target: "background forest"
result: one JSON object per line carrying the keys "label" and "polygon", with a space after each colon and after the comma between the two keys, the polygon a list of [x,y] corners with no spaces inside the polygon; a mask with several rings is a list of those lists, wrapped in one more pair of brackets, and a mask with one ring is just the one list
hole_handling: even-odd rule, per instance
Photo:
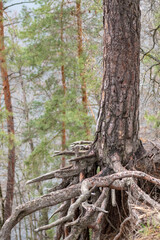
{"label": "background forest", "polygon": [[[94,139],[96,120],[98,112],[100,87],[102,78],[103,34],[103,17],[101,0],[72,0],[37,0],[29,2],[13,1],[3,1],[0,28],[1,39],[0,52],[1,65],[0,98],[0,155],[0,225],[2,225],[5,217],[5,211],[6,205],[5,200],[7,193],[7,177],[9,173],[8,157],[10,152],[15,149],[14,161],[15,165],[15,184],[13,200],[13,208],[18,205],[50,191],[59,181],[50,181],[43,183],[37,183],[32,186],[25,186],[27,180],[65,165],[66,159],[60,156],[53,157],[58,150],[72,149],[72,142],[83,140],[90,141]],[[143,143],[147,139],[158,140],[160,133],[160,111],[159,107],[160,97],[160,7],[159,1],[147,0],[141,0],[141,7],[142,12],[141,21],[141,90],[140,120],[141,128],[140,136]],[[52,214],[55,209],[50,210],[44,209],[23,219],[12,232],[12,240],[32,239],[36,240],[53,239],[54,229],[39,233],[35,235],[34,229],[53,220]],[[5,96],[9,96],[5,87],[4,68],[8,77],[12,107],[7,108]],[[14,120],[13,129],[9,131],[9,119]],[[2,30],[4,26],[4,36]]]}

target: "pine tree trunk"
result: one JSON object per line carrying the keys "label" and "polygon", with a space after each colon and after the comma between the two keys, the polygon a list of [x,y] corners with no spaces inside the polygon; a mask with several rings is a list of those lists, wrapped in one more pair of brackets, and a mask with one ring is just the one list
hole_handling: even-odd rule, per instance
{"label": "pine tree trunk", "polygon": [[[138,139],[139,125],[139,93],[140,55],[140,15],[139,0],[119,0],[115,1],[107,0],[103,0],[104,17],[103,21],[104,27],[104,47],[103,70],[103,78],[101,92],[101,98],[97,124],[95,146],[101,169],[106,169],[108,174],[115,172],[124,171],[124,167],[129,169],[134,163],[134,159],[136,154],[141,148],[140,140]],[[93,233],[96,237],[92,239],[103,240],[107,235],[107,239],[112,239],[112,235],[115,230],[114,228],[118,229],[123,219],[128,216],[127,196],[124,192],[111,190],[110,200],[106,208],[110,213],[107,220],[103,218],[101,219],[100,228]],[[115,203],[113,203],[113,198],[115,198]]]}
{"label": "pine tree trunk", "polygon": [[6,196],[5,202],[4,217],[5,222],[11,214],[12,210],[13,199],[14,185],[15,179],[14,181],[15,173],[15,160],[16,162],[15,155],[15,147],[13,138],[14,132],[14,124],[13,113],[12,109],[11,96],[9,82],[7,70],[7,66],[5,56],[4,49],[5,51],[4,42],[4,31],[3,20],[4,22],[3,13],[3,4],[1,0],[0,3],[0,59],[1,61],[0,66],[2,79],[3,83],[3,87],[5,103],[6,109],[9,113],[10,114],[7,119],[7,126],[9,138],[8,162],[8,174]]}
{"label": "pine tree trunk", "polygon": [[104,0],[104,58],[103,67],[104,69],[101,93],[101,99],[97,125],[97,146],[100,163],[102,167],[109,166],[117,171],[119,163],[126,165],[133,156],[139,146],[138,134],[139,128],[139,84],[140,62],[139,54],[140,52],[140,15],[139,0],[132,1],[132,0],[121,0],[116,1]]}
{"label": "pine tree trunk", "polygon": [[[76,0],[77,19],[78,35],[78,57],[81,65],[81,61],[83,58],[83,48],[82,31],[83,33],[82,26],[81,8],[81,0]],[[88,105],[87,100],[87,96],[86,83],[83,71],[83,69],[80,69],[81,88],[82,96],[82,102],[85,115],[88,111],[87,107]],[[88,136],[90,136],[90,130],[88,125],[86,121],[84,123],[84,127],[86,134],[87,137],[86,140],[88,139]]]}
{"label": "pine tree trunk", "polygon": [[[64,32],[63,27],[63,10],[64,0],[62,0],[61,7],[61,42],[62,48],[61,53],[62,57],[62,61],[64,60],[63,47],[64,38],[63,36]],[[64,151],[66,146],[66,125],[64,119],[62,122],[62,135],[61,133],[62,137],[61,137],[62,139],[62,151]],[[61,70],[61,74],[63,89],[63,93],[65,97],[66,94],[66,88],[65,73],[65,68],[63,64],[62,63]],[[65,167],[65,158],[63,155],[62,160],[62,167]],[[65,116],[65,109],[63,112],[64,118]]]}

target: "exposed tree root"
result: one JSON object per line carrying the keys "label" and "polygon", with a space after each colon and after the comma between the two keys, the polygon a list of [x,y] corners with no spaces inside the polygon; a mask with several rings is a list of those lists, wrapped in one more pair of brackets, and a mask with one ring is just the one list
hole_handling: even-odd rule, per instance
{"label": "exposed tree root", "polygon": [[[63,180],[59,186],[53,188],[51,193],[45,195],[20,206],[16,208],[10,218],[6,221],[1,230],[0,234],[1,240],[6,240],[14,226],[26,216],[40,209],[62,203],[62,205],[55,211],[51,217],[59,212],[61,213],[60,218],[56,221],[48,225],[37,228],[35,231],[40,231],[49,229],[58,225],[58,229],[65,230],[66,233],[65,240],[73,239],[77,240],[82,233],[88,229],[92,229],[92,239],[99,240],[103,239],[104,235],[102,232],[102,226],[105,224],[109,229],[116,230],[119,228],[119,233],[114,238],[114,240],[120,239],[123,234],[123,230],[127,222],[130,221],[138,224],[143,218],[141,213],[142,209],[135,206],[136,201],[137,202],[147,208],[147,206],[156,211],[160,210],[160,204],[143,191],[137,184],[137,179],[149,182],[160,188],[160,180],[144,172],[138,171],[132,171],[126,170],[114,157],[113,167],[116,173],[107,168],[103,170],[91,177],[84,179],[81,183],[75,184],[78,180],[78,177],[82,170],[85,171],[85,177],[93,169],[96,162],[96,158],[93,152],[90,156],[86,146],[86,156],[77,157],[72,160],[76,161],[75,167],[73,166],[48,173],[27,182],[28,184],[54,178],[62,178]],[[129,215],[124,218],[126,220],[120,221],[120,226],[115,226],[112,217],[110,215],[110,208],[118,209],[117,191],[125,191],[128,195],[128,213]],[[62,235],[57,232],[54,239],[59,240]],[[146,158],[146,153],[143,159],[142,157],[138,162],[139,163]],[[78,210],[80,213],[76,218],[76,211]],[[72,198],[76,201],[71,202]],[[76,148],[75,155],[77,154],[77,149]],[[67,174],[69,177],[67,180]]]}
{"label": "exposed tree root", "polygon": [[125,224],[131,220],[131,217],[128,217],[121,223],[119,233],[115,236],[113,240],[117,240],[121,238],[120,237],[123,235],[123,231]]}
{"label": "exposed tree root", "polygon": [[49,229],[60,224],[64,223],[68,221],[71,221],[74,216],[75,210],[79,207],[82,202],[86,201],[89,197],[94,188],[94,186],[92,189],[86,192],[87,191],[82,191],[82,193],[78,199],[70,206],[68,211],[67,216],[63,217],[64,218],[59,219],[53,223],[52,223],[48,225],[46,225],[42,227],[35,229],[36,232]]}

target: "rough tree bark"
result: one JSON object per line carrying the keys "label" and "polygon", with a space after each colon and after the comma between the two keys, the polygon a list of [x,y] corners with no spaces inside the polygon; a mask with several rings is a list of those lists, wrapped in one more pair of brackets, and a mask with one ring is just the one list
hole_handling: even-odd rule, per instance
{"label": "rough tree bark", "polygon": [[104,69],[101,93],[101,98],[100,107],[97,125],[96,140],[97,147],[101,165],[112,167],[117,169],[117,162],[120,162],[124,165],[128,163],[130,158],[134,155],[139,147],[140,142],[138,138],[139,124],[139,84],[140,62],[139,53],[140,55],[140,15],[139,0],[133,1],[129,0],[121,1],[110,1],[104,0],[104,59],[103,63]]}
{"label": "rough tree bark", "polygon": [[[64,204],[53,214],[61,213],[60,218],[56,221],[45,226],[39,227],[36,231],[46,230],[59,225],[62,232],[59,236],[55,236],[55,240],[65,236],[65,240],[84,240],[89,239],[89,234],[91,240],[105,240],[130,239],[124,229],[130,228],[130,232],[133,222],[134,226],[143,220],[145,214],[141,214],[146,206],[147,211],[151,209],[155,219],[160,208],[160,203],[150,196],[147,189],[155,187],[159,193],[160,179],[155,179],[154,175],[158,177],[160,172],[160,148],[153,143],[153,146],[149,152],[145,152],[141,142],[138,137],[139,125],[138,117],[139,113],[139,67],[140,63],[139,59],[140,45],[140,17],[139,0],[103,0],[104,14],[104,74],[102,83],[100,108],[98,116],[96,135],[93,143],[85,141],[75,142],[72,146],[72,151],[65,151],[55,154],[57,155],[76,156],[68,161],[72,164],[57,171],[48,173],[27,182],[28,184],[54,178],[61,178],[62,182],[59,186],[52,188],[50,193],[20,206],[15,211],[3,226],[0,236],[4,240],[9,235],[12,228],[24,217],[42,208],[55,205],[61,202]],[[86,179],[81,182],[79,175],[83,172]],[[144,180],[148,182],[144,192],[143,186],[141,189],[141,180],[144,186]],[[152,177],[144,172],[152,172]],[[101,171],[97,174],[99,167]]]}
{"label": "rough tree bark", "polygon": [[2,79],[3,83],[3,87],[4,97],[6,109],[8,111],[9,115],[7,119],[7,127],[9,136],[9,140],[8,161],[8,171],[7,178],[8,176],[7,183],[6,196],[5,200],[4,215],[4,220],[6,221],[9,216],[10,216],[12,212],[13,196],[14,191],[15,163],[16,160],[15,155],[15,147],[13,138],[14,134],[14,123],[12,106],[10,88],[8,76],[7,67],[5,55],[4,34],[4,30],[3,21],[4,21],[3,14],[3,3],[4,2],[0,1],[0,62],[1,60],[0,66]]}

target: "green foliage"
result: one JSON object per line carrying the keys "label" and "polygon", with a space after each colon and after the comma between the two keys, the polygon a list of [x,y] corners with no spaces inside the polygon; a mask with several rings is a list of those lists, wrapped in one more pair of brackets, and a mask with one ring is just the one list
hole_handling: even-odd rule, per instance
{"label": "green foliage", "polygon": [[[61,1],[37,1],[37,7],[30,12],[25,6],[21,13],[22,27],[16,30],[18,44],[14,46],[15,49],[14,54],[10,52],[13,57],[11,67],[15,69],[16,67],[21,69],[26,86],[34,95],[34,99],[30,104],[30,116],[31,120],[27,124],[23,133],[23,142],[27,142],[31,139],[38,139],[38,144],[36,144],[34,151],[28,159],[33,162],[36,159],[50,160],[49,154],[57,148],[56,143],[61,137],[62,122],[65,122],[65,126],[67,135],[67,146],[75,140],[88,139],[84,127],[84,121],[94,132],[94,127],[95,123],[91,115],[84,112],[82,103],[81,82],[81,73],[83,70],[83,76],[87,84],[87,92],[89,100],[97,104],[94,99],[99,95],[100,81],[99,60],[96,55],[99,54],[101,44],[96,37],[102,26],[102,11],[99,1],[87,2],[82,2],[82,11],[87,10],[82,14],[83,28],[83,55],[78,60],[77,44],[76,5],[65,3],[63,7],[63,15],[61,15]],[[61,74],[61,67],[63,64],[65,71],[65,78],[67,90],[65,96],[62,85]],[[63,41],[61,41],[61,31],[63,31]],[[8,49],[13,49],[13,45],[9,42],[10,48]],[[51,152],[50,145],[54,146]],[[23,44],[19,43],[23,40]],[[12,28],[10,32],[12,35]]]}
{"label": "green foliage", "polygon": [[[22,84],[19,86],[23,101],[19,100],[18,107],[23,109],[23,113],[19,137],[22,143],[18,147],[20,159],[25,159],[22,165],[24,166],[23,173],[28,180],[59,167],[61,163],[61,157],[53,158],[54,150],[62,150],[62,123],[65,123],[66,137],[66,147],[68,147],[72,142],[85,139],[92,140],[93,134],[87,137],[84,122],[88,127],[94,133],[95,123],[89,107],[87,114],[84,108],[82,101],[82,72],[87,86],[87,95],[90,105],[98,106],[100,85],[101,84],[102,66],[102,44],[99,38],[99,33],[102,29],[102,11],[100,1],[82,1],[82,6],[83,40],[83,54],[79,59],[78,54],[78,43],[77,39],[78,31],[76,11],[76,2],[69,3],[65,0],[62,13],[62,0],[36,0],[36,5],[35,9],[30,9],[23,7],[18,20],[21,24],[9,27],[7,30],[10,37],[6,39],[6,51],[9,71],[13,74],[13,82],[16,81]],[[45,193],[40,189],[54,186],[51,182],[44,185],[35,184],[29,188],[31,198]],[[62,80],[62,66],[64,66],[64,70],[66,89],[65,95]],[[53,230],[48,230],[47,234],[51,240],[54,234]],[[43,211],[39,223],[43,225],[44,217]]]}
{"label": "green foliage", "polygon": [[149,122],[147,123],[151,123],[154,128],[156,129],[160,128],[160,112],[159,112],[155,115],[151,115],[146,112],[145,115],[145,119]]}
{"label": "green foliage", "polygon": [[[4,126],[7,121],[7,118],[12,115],[12,114],[8,112],[8,111],[3,108],[2,108],[0,112],[0,123],[2,127],[0,130],[0,151],[2,155],[5,149],[6,146],[9,150],[10,149],[14,146],[11,144],[11,140],[13,144],[14,142],[14,145],[18,146],[20,143],[14,134],[10,133],[9,135],[8,133],[5,129]],[[2,150],[1,148],[2,146]]]}
{"label": "green foliage", "polygon": [[2,108],[0,112],[0,121],[1,125],[4,121],[6,121],[8,116],[10,116],[10,113],[6,110],[4,109],[6,108]]}

